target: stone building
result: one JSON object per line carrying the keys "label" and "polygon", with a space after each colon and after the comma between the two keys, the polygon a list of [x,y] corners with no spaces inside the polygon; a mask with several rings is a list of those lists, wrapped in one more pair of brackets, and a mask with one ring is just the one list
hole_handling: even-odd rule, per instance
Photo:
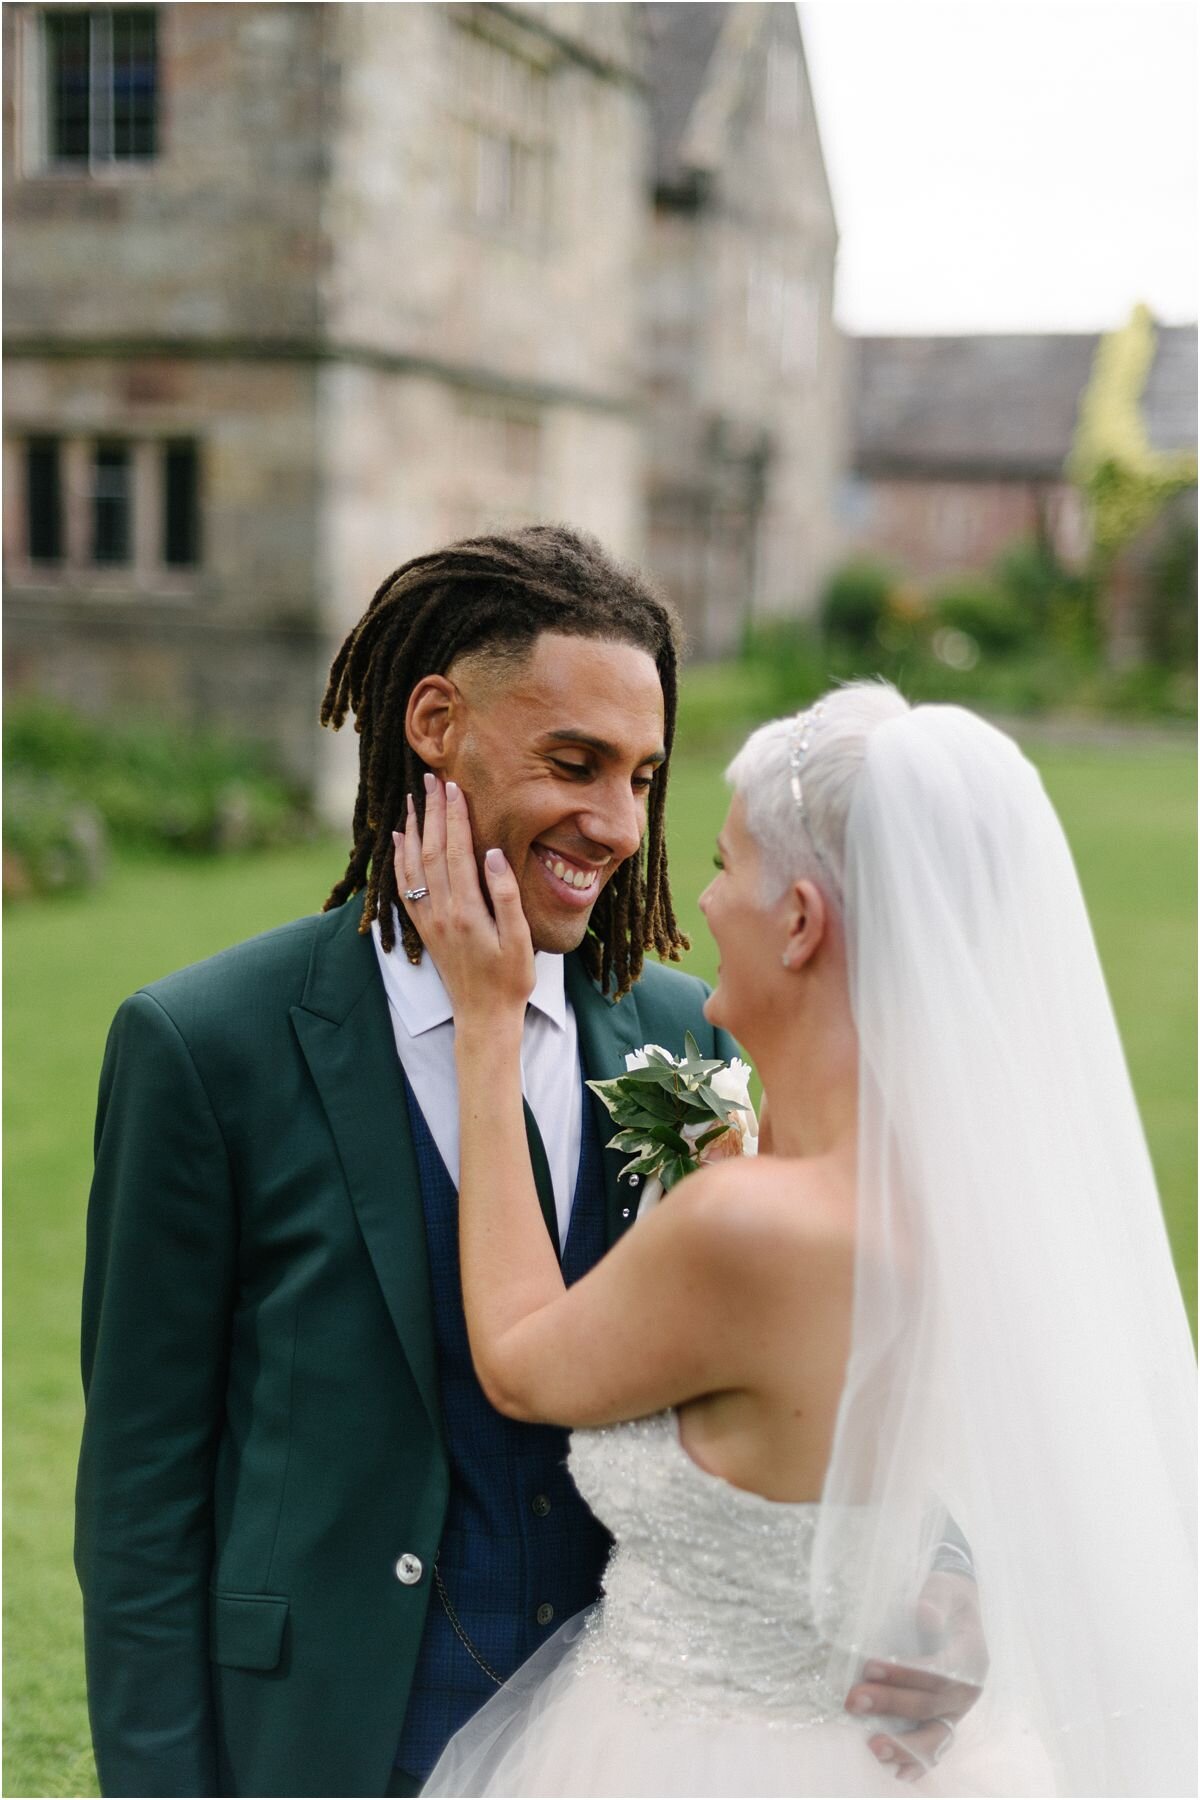
{"label": "stone building", "polygon": [[[1016,541],[1038,539],[1048,543],[1068,566],[1080,563],[1087,553],[1087,528],[1079,496],[1063,472],[1100,338],[1086,334],[864,338],[853,342],[853,468],[843,498],[843,526],[855,548],[893,562],[921,581],[985,568]],[[1197,353],[1194,327],[1162,327],[1140,407],[1150,441],[1156,450],[1195,449]]]}
{"label": "stone building", "polygon": [[795,5],[667,3],[646,6],[654,145],[653,198],[643,302],[648,403],[647,556],[681,607],[694,647],[708,655],[731,648],[747,617],[810,610],[836,550],[835,503],[845,455],[842,355],[832,316],[837,235]]}
{"label": "stone building", "polygon": [[148,709],[250,729],[272,741],[332,814],[343,813],[355,747],[313,727],[330,655],[385,573],[412,555],[483,526],[557,517],[593,531],[618,554],[647,560],[680,602],[701,651],[727,646],[747,609],[807,603],[826,553],[837,430],[830,303],[835,239],[794,7],[787,5],[247,3],[4,7],[6,684],[94,709]]}

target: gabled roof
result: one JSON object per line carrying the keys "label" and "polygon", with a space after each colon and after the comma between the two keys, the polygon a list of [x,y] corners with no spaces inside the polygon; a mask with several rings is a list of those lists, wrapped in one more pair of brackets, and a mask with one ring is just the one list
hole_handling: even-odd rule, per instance
{"label": "gabled roof", "polygon": [[679,158],[680,145],[700,93],[704,86],[729,7],[717,1],[659,0],[643,7],[647,36],[647,62],[654,141],[654,187],[670,189],[679,185],[687,173]]}
{"label": "gabled roof", "polygon": [[[863,473],[1046,477],[1060,474],[1074,434],[1080,400],[1099,341],[1098,334],[1017,334],[933,337],[866,337],[855,340],[854,433],[856,467]],[[1197,440],[1197,360],[1195,327],[1159,327],[1155,358],[1141,403],[1148,433],[1155,448],[1194,448]]]}

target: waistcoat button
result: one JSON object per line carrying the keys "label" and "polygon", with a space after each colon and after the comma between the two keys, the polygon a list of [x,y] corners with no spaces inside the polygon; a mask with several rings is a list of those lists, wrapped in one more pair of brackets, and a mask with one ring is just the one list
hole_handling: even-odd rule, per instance
{"label": "waistcoat button", "polygon": [[629,1176],[629,1182],[632,1187],[637,1187],[640,1183],[640,1176],[635,1173]]}
{"label": "waistcoat button", "polygon": [[412,1553],[405,1553],[400,1556],[395,1565],[395,1573],[398,1580],[404,1585],[414,1585],[420,1582],[423,1574],[423,1564],[419,1557]]}
{"label": "waistcoat button", "polygon": [[551,1502],[545,1494],[536,1494],[532,1501],[532,1510],[537,1517],[546,1517],[551,1512]]}
{"label": "waistcoat button", "polygon": [[548,1603],[544,1603],[537,1608],[536,1621],[539,1625],[544,1626],[550,1623],[554,1617],[554,1607]]}

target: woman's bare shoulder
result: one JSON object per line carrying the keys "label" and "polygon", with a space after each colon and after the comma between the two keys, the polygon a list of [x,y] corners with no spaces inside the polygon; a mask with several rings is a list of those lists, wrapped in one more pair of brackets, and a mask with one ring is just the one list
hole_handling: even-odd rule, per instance
{"label": "woman's bare shoulder", "polygon": [[854,1259],[854,1217],[843,1190],[820,1161],[771,1157],[733,1158],[700,1171],[669,1196],[670,1206],[679,1208],[679,1219],[700,1246],[714,1256],[769,1263],[793,1273],[800,1266],[812,1274]]}

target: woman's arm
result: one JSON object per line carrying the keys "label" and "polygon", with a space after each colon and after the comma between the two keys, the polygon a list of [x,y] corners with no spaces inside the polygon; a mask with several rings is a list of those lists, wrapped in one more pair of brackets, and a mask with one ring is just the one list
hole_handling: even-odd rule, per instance
{"label": "woman's arm", "polygon": [[538,1206],[524,1127],[519,1058],[525,1006],[534,981],[533,953],[515,878],[498,852],[489,852],[484,869],[495,916],[489,915],[479,887],[466,803],[456,786],[436,784],[427,797],[423,840],[411,812],[401,847],[403,887],[427,886],[430,895],[411,910],[454,1004],[460,1112],[460,1256],[465,1310],[476,1371],[492,1405],[515,1418],[564,1424],[598,1424],[645,1414],[701,1394],[742,1385],[751,1372],[755,1337],[742,1296],[767,1274],[777,1247],[761,1244],[745,1210],[729,1204],[728,1190],[752,1180],[745,1164],[717,1165],[691,1178],[580,1281],[567,1290]]}

